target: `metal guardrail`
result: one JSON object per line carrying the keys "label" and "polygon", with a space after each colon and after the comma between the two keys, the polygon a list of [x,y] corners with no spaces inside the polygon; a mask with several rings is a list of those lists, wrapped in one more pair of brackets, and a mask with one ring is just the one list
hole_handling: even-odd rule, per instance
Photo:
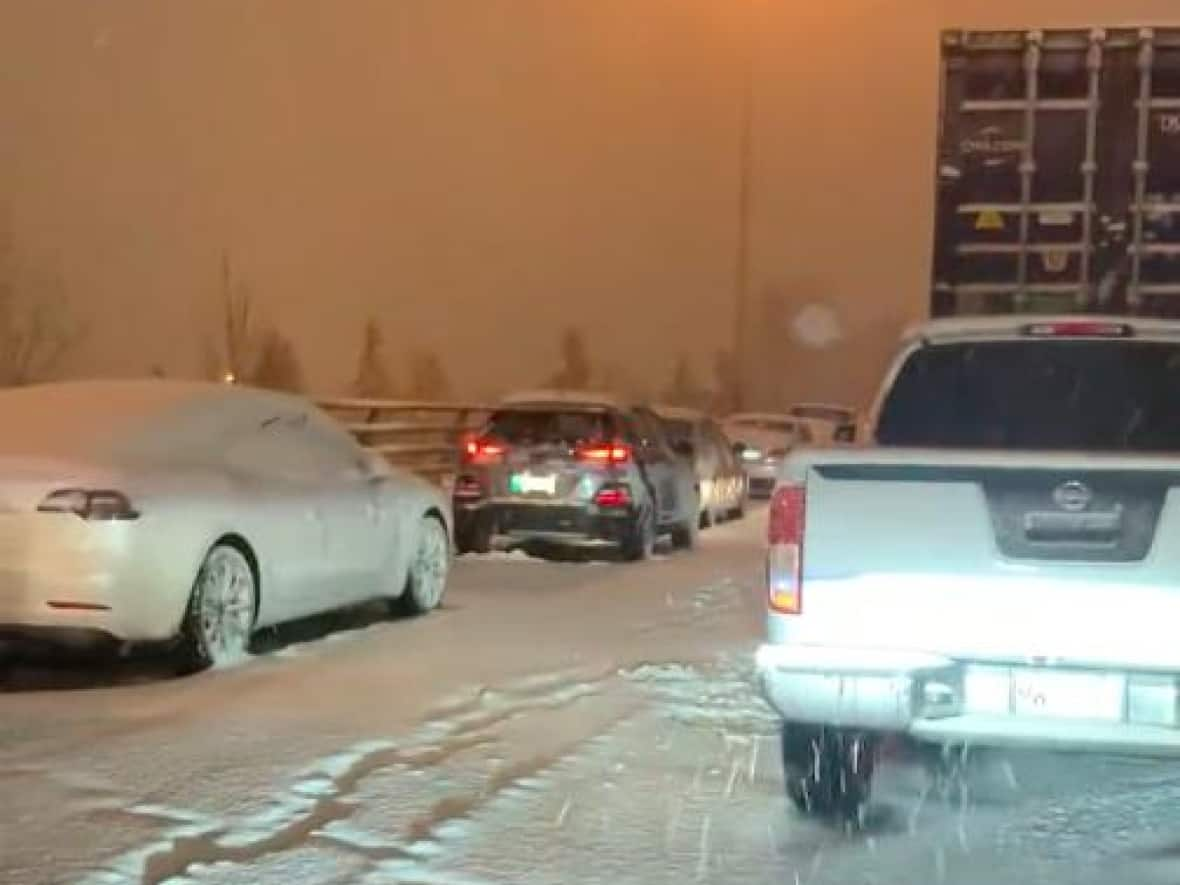
{"label": "metal guardrail", "polygon": [[317,399],[317,405],[338,420],[367,449],[383,456],[393,464],[409,469],[446,486],[458,468],[460,447],[466,435],[479,427],[493,407],[489,405],[350,398]]}

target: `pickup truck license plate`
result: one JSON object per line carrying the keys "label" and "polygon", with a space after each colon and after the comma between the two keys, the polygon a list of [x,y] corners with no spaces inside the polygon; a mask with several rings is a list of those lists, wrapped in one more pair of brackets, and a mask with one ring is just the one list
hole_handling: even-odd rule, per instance
{"label": "pickup truck license plate", "polygon": [[1116,721],[1122,718],[1125,678],[1122,674],[1057,671],[1033,668],[1020,668],[1012,670],[1010,698],[1011,712],[1016,715],[1057,718]]}
{"label": "pickup truck license plate", "polygon": [[514,474],[510,481],[511,491],[522,494],[543,494],[552,496],[556,494],[557,475],[553,473],[541,474],[526,473]]}

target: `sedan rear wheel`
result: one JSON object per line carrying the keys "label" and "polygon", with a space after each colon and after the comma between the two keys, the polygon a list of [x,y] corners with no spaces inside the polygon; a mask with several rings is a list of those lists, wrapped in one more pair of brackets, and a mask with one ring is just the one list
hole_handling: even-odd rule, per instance
{"label": "sedan rear wheel", "polygon": [[194,672],[239,661],[248,656],[250,639],[258,606],[257,584],[251,564],[244,553],[233,544],[219,543],[208,553],[196,577],[183,624],[179,652],[179,665],[182,672]]}
{"label": "sedan rear wheel", "polygon": [[436,608],[441,602],[445,591],[450,562],[450,545],[446,530],[441,522],[436,517],[428,516],[422,519],[418,536],[418,545],[411,563],[406,588],[398,602],[405,614],[423,614]]}

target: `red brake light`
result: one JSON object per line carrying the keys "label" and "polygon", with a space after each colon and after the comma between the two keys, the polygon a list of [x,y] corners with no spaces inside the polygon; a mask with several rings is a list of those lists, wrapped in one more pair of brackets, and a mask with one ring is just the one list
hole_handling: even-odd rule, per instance
{"label": "red brake light", "polygon": [[466,441],[463,452],[465,461],[469,463],[497,463],[502,459],[507,450],[505,445],[495,440],[474,438]]}
{"label": "red brake light", "polygon": [[1063,321],[1028,324],[1022,329],[1025,336],[1042,337],[1132,337],[1134,333],[1130,325],[1123,323],[1094,320],[1067,320]]}
{"label": "red brake light", "polygon": [[773,495],[769,511],[767,574],[768,605],[773,611],[783,614],[800,614],[802,609],[802,560],[806,494],[804,485],[778,486]]}
{"label": "red brake light", "polygon": [[612,443],[610,444],[599,444],[581,447],[577,450],[577,455],[580,460],[606,465],[614,466],[626,463],[631,459],[632,450],[629,445],[622,443]]}
{"label": "red brake light", "polygon": [[629,486],[624,485],[608,485],[599,489],[594,498],[594,502],[599,508],[609,509],[629,507],[632,502]]}

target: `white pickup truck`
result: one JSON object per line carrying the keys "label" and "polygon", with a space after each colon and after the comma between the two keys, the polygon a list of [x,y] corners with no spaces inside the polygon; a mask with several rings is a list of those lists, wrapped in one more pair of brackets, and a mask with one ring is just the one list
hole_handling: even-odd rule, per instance
{"label": "white pickup truck", "polygon": [[871,413],[865,446],[794,452],[783,464],[770,508],[767,571],[768,638],[756,657],[764,695],[783,718],[782,748],[788,795],[804,812],[852,816],[866,802],[880,739],[897,734],[934,747],[1018,745],[1157,754],[1180,754],[1180,321],[1094,316],[1037,318],[1000,316],[932,321],[908,333]]}

